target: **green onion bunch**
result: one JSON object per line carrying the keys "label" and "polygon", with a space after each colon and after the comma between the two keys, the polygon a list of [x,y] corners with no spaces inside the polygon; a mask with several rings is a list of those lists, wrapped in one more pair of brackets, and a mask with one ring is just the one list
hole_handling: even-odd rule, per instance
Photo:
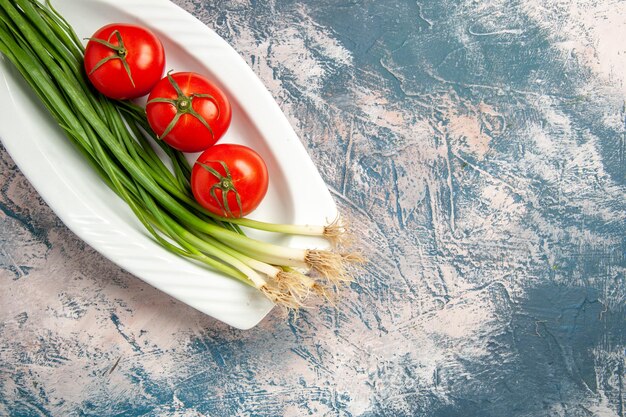
{"label": "green onion bunch", "polygon": [[[144,109],[129,101],[113,101],[101,95],[90,86],[83,69],[84,47],[70,25],[49,3],[43,4],[36,0],[0,0],[0,52],[11,61],[67,136],[112,190],[123,199],[155,240],[169,251],[200,263],[258,289],[276,304],[290,308],[300,307],[310,294],[328,295],[330,289],[351,280],[351,265],[362,260],[358,255],[326,250],[289,248],[250,238],[241,231],[240,226],[281,233],[323,236],[334,242],[344,234],[346,228],[337,221],[325,226],[281,225],[245,219],[224,219],[211,214],[194,200],[190,186],[191,167],[182,153],[157,140],[148,125]],[[167,161],[162,160],[150,145],[153,140],[163,149]]]}

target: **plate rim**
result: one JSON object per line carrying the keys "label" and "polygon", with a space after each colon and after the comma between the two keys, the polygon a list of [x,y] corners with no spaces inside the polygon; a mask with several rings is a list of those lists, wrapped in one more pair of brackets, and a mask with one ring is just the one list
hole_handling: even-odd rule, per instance
{"label": "plate rim", "polygon": [[[206,66],[207,48],[214,52],[217,47],[245,77],[248,86],[254,86],[255,100],[262,105],[264,112],[271,111],[278,128],[284,133],[280,145],[289,144],[289,150],[296,153],[297,158],[291,157],[281,163],[293,168],[304,169],[311,178],[306,178],[307,191],[315,190],[321,197],[320,205],[324,220],[333,219],[337,214],[337,207],[327,187],[289,122],[275,100],[260,79],[231,45],[210,28],[188,12],[168,0],[84,0],[80,3],[99,3],[131,15],[149,27],[159,26],[159,31],[167,31],[174,40],[177,33],[191,34],[209,41],[206,47],[196,46],[194,50],[185,51]],[[115,250],[104,248],[103,241],[96,236],[91,236],[79,219],[83,216],[83,222],[87,222],[93,208],[83,200],[78,206],[83,210],[68,210],[60,197],[70,186],[62,175],[56,172],[59,182],[54,186],[50,186],[50,173],[24,159],[24,145],[14,139],[17,135],[15,123],[2,123],[0,127],[0,137],[5,148],[19,169],[53,211],[74,234],[112,262],[153,287],[208,315],[233,327],[244,330],[254,327],[269,314],[274,306],[256,290],[244,289],[244,285],[218,273],[202,268],[203,275],[208,274],[210,278],[224,280],[223,287],[229,289],[240,288],[250,293],[248,306],[239,306],[239,311],[231,309],[223,313],[207,307],[185,295],[184,291],[173,291],[172,286],[157,279],[141,267],[115,255]],[[2,68],[12,65],[2,56],[0,67],[0,90],[8,92],[0,97],[0,107],[8,111],[7,106],[17,103],[15,93],[19,94],[20,87],[16,87]],[[172,263],[173,257],[189,266],[190,262],[166,251],[153,241],[153,248],[160,257]],[[307,238],[295,237],[289,241],[295,246],[311,243]],[[297,194],[294,199],[308,197],[303,191],[292,187],[291,191]],[[307,219],[307,213],[297,212],[296,220]],[[143,11],[149,4],[151,13],[139,15],[139,11]],[[272,149],[272,138],[264,135],[267,144]],[[71,3],[76,0],[57,0],[57,3]],[[184,31],[176,24],[185,24]],[[105,228],[110,229],[110,224],[105,224]],[[46,160],[52,167],[52,161]],[[271,150],[275,153],[276,146]],[[102,230],[96,233],[106,233]],[[22,93],[28,95],[30,91]]]}

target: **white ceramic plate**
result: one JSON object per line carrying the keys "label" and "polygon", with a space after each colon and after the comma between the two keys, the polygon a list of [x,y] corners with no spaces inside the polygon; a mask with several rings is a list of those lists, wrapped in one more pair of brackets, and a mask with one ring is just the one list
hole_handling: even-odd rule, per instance
{"label": "white ceramic plate", "polygon": [[[236,328],[247,329],[256,325],[274,307],[260,293],[234,280],[168,252],[155,243],[127,207],[99,178],[73,147],[28,89],[8,60],[2,57],[0,61],[0,112],[4,117],[0,124],[0,138],[15,162],[46,202],[74,233],[110,260],[146,282],[197,309]],[[282,223],[319,224],[335,217],[337,211],[331,195],[288,121],[266,88],[233,48],[208,27],[183,10],[166,0],[53,0],[53,4],[68,19],[81,38],[88,37],[100,27],[111,22],[133,22],[148,26],[160,36],[166,50],[167,68],[177,71],[197,71],[215,81],[231,99],[233,110],[232,124],[220,143],[241,143],[252,147],[264,157],[270,173],[270,188],[262,204],[250,217]],[[311,238],[278,236],[262,232],[253,232],[253,236],[287,245],[301,247],[312,244],[319,247],[325,243]]]}

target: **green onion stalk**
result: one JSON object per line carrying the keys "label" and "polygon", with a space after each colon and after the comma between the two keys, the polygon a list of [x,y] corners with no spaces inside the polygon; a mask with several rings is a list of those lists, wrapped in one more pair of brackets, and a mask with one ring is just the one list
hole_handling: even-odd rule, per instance
{"label": "green onion stalk", "polygon": [[[328,290],[351,280],[351,265],[362,260],[359,256],[327,250],[290,248],[247,237],[239,226],[271,232],[325,237],[336,244],[345,234],[345,226],[338,220],[324,226],[275,224],[244,218],[225,218],[214,215],[195,201],[190,188],[191,168],[184,155],[159,140],[149,127],[144,109],[131,101],[113,101],[96,92],[90,85],[83,68],[84,46],[70,25],[49,3],[43,4],[36,0],[0,0],[0,51],[17,69],[67,136],[109,187],[124,200],[152,237],[167,250],[200,263],[258,289],[276,304],[290,308],[302,306],[310,293],[328,297]],[[168,167],[152,148],[151,141],[161,147],[172,168]],[[317,272],[315,280],[301,270]]]}

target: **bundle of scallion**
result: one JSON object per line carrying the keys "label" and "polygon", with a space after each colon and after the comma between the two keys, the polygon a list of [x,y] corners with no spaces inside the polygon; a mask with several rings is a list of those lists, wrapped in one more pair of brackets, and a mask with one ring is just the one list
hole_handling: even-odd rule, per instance
{"label": "bundle of scallion", "polygon": [[[42,4],[36,0],[0,0],[0,50],[15,66],[61,128],[111,189],[124,200],[155,240],[171,252],[196,261],[256,288],[278,305],[293,308],[300,307],[309,294],[327,294],[327,289],[350,280],[350,264],[360,261],[360,256],[327,250],[289,248],[250,238],[243,234],[239,226],[280,233],[323,236],[334,242],[346,231],[341,224],[335,223],[325,226],[278,225],[243,218],[229,219],[217,217],[205,209],[194,200],[189,183],[191,169],[184,155],[156,139],[147,122],[144,109],[128,101],[111,101],[90,87],[83,69],[83,45],[67,21],[48,4]],[[170,160],[162,161],[151,146],[150,141],[156,141]],[[311,278],[301,270],[317,272]],[[174,168],[169,170],[165,161]]]}

